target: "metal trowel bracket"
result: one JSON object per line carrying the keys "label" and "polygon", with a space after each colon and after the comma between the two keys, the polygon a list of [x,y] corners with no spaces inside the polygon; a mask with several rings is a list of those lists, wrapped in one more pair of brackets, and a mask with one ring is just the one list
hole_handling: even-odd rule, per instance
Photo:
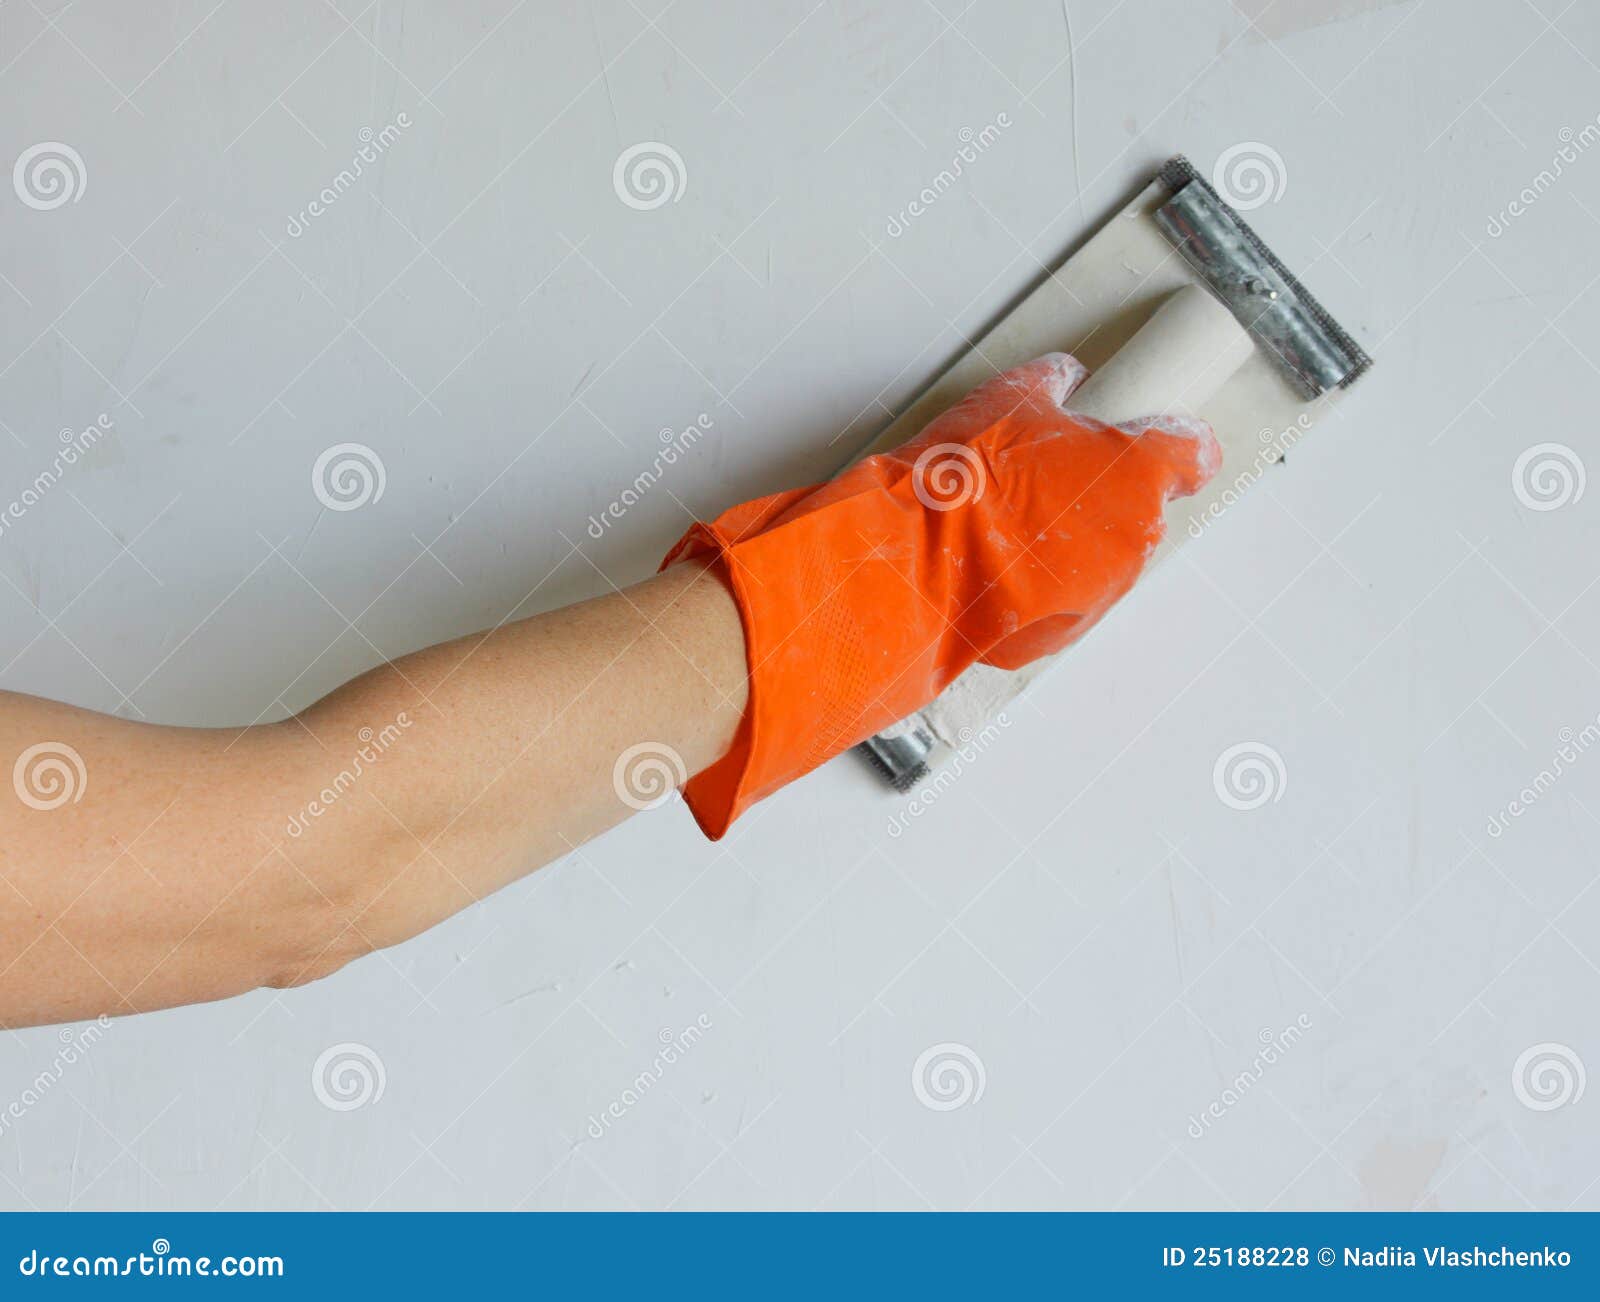
{"label": "metal trowel bracket", "polygon": [[1154,213],[1154,221],[1211,290],[1236,316],[1304,397],[1310,399],[1336,387],[1347,387],[1371,365],[1370,358],[1315,300],[1183,156],[1178,156],[1163,167],[1159,178],[1175,194]]}

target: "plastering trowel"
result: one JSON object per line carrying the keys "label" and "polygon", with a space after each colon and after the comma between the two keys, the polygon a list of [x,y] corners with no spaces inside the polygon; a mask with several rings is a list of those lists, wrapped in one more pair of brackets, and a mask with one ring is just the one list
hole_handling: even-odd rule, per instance
{"label": "plastering trowel", "polygon": [[[1223,450],[1223,468],[1200,494],[1168,504],[1166,540],[1150,562],[1152,566],[1193,536],[1259,474],[1261,466],[1305,434],[1330,401],[1370,367],[1370,359],[1186,159],[1180,156],[926,390],[860,456],[901,445],[991,375],[1051,351],[1070,351],[1091,373],[1069,401],[1070,409],[1113,423],[1161,414],[1201,416],[1213,425]],[[1013,672],[974,664],[929,706],[860,745],[868,760],[900,791],[921,781],[940,748],[964,746],[1055,657]]]}

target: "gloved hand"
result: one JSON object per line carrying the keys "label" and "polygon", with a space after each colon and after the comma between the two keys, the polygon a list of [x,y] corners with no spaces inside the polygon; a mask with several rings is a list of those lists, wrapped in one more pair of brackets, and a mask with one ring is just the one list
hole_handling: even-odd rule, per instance
{"label": "gloved hand", "polygon": [[1165,502],[1198,491],[1220,466],[1221,448],[1204,422],[1164,416],[1116,427],[1068,412],[1065,403],[1086,372],[1074,358],[1058,352],[997,376],[895,451],[865,459],[831,482],[754,500],[690,529],[662,562],[713,556],[741,611],[749,670],[749,700],[731,752],[688,782],[683,794],[702,829],[715,840],[745,808],[831,757],[924,706],[975,660],[1010,669],[1061,649],[1091,627],[1132,585],[1163,534]]}

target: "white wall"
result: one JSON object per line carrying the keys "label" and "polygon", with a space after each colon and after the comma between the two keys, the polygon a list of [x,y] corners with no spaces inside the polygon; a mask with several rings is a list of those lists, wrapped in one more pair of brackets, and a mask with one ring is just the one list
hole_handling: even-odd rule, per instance
{"label": "white wall", "polygon": [[[1488,224],[1600,110],[1600,10],[1522,5],[1070,2],[1077,81],[1060,5],[1032,4],[421,3],[55,0],[0,5],[0,162],[44,141],[72,145],[87,179],[77,200],[40,212],[0,186],[0,502],[12,500],[56,457],[59,431],[109,416],[115,432],[0,535],[0,685],[159,721],[211,725],[282,716],[383,657],[644,575],[692,513],[823,475],[1171,152],[1207,167],[1231,144],[1260,141],[1283,158],[1284,192],[1251,220],[1379,359],[1343,414],[1127,604],[903,836],[887,830],[901,808],[847,756],[781,795],[710,847],[674,802],[413,942],[310,988],[118,1022],[59,1072],[56,1028],[0,1037],[0,1110],[43,1072],[60,1079],[0,1129],[0,1207],[1600,1207],[1600,1095],[1537,1112],[1512,1089],[1518,1055],[1549,1041],[1598,1066],[1600,754],[1589,754],[1496,839],[1485,826],[1600,710],[1599,491],[1538,511],[1513,493],[1513,464],[1530,444],[1559,442],[1600,473],[1593,417],[1600,300],[1600,153],[1574,140],[1565,173],[1493,239]],[[341,441],[375,449],[388,476],[381,502],[332,513],[310,491],[317,454]],[[636,141],[670,143],[687,172],[678,201],[639,212],[613,191],[613,162]],[[319,1054],[353,1041],[382,1061],[383,1097],[348,1112],[323,1107],[311,1083]],[[1218,755],[1251,740],[1283,757],[1281,800],[1238,812],[1212,789]],[[911,1085],[919,1054],[950,1042],[983,1064],[983,1095],[950,1112],[926,1108]],[[585,528],[683,426],[705,414],[712,433],[597,542]],[[887,228],[965,139],[1004,113],[1012,126],[897,238]],[[585,1133],[672,1037],[702,1019],[703,1036],[598,1140]],[[1189,1127],[1274,1036],[1303,1018],[1300,1039],[1196,1140]],[[404,113],[382,161],[294,237],[289,219]]]}

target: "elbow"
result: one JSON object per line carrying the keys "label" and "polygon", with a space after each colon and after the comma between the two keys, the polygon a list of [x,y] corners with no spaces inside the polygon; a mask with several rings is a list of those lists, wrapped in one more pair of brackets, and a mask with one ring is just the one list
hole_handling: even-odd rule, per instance
{"label": "elbow", "polygon": [[282,990],[304,986],[334,974],[356,959],[372,952],[377,947],[360,939],[358,934],[351,930],[344,936],[337,936],[315,952],[300,952],[286,959],[281,958],[266,965],[267,974],[260,984],[267,988]]}
{"label": "elbow", "polygon": [[271,886],[270,924],[264,928],[257,951],[264,967],[258,983],[274,990],[300,987],[332,975],[358,959],[409,937],[420,929],[406,906],[408,894],[402,882],[416,858],[415,839],[396,829],[359,826],[312,846],[303,842],[280,848]]}
{"label": "elbow", "polygon": [[[376,800],[347,799],[323,809],[314,823],[278,842],[264,868],[256,910],[247,909],[266,921],[257,935],[258,984],[273,989],[297,988],[330,976],[361,957],[405,939],[418,930],[409,872],[418,859],[421,838],[386,810],[408,802],[380,785],[373,790]],[[299,785],[308,790],[314,781],[306,776]],[[408,822],[415,827],[420,820],[408,815]],[[422,821],[423,832],[431,831],[431,825]]]}
{"label": "elbow", "polygon": [[357,912],[328,898],[297,902],[282,910],[260,948],[260,985],[272,989],[292,989],[330,976],[378,948],[361,926]]}

